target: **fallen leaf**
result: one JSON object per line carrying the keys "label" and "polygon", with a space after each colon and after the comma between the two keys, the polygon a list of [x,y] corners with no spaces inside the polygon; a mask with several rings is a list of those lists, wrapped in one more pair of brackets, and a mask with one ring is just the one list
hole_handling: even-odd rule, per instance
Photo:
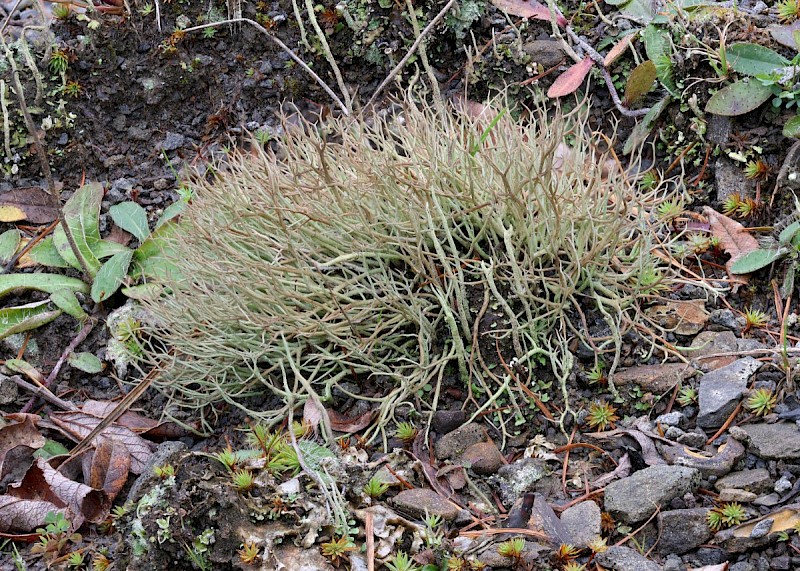
{"label": "fallen leaf", "polygon": [[551,98],[558,98],[572,93],[580,87],[594,63],[591,58],[587,57],[570,67],[556,79],[547,91],[547,96]]}
{"label": "fallen leaf", "polygon": [[[116,424],[112,424],[100,433],[104,436],[115,439],[126,446],[131,456],[131,473],[141,474],[147,462],[152,455],[153,445],[126,427]],[[51,413],[50,419],[57,428],[74,441],[79,442],[90,433],[103,419],[81,412],[73,411]]]}
{"label": "fallen leaf", "polygon": [[305,401],[303,411],[303,422],[309,425],[312,429],[316,430],[323,418],[324,411],[321,408],[313,399],[310,398]]}
{"label": "fallen leaf", "polygon": [[[741,257],[748,253],[759,249],[758,241],[738,222],[706,206],[703,210],[709,221],[710,230],[713,236],[717,237],[722,248],[731,256],[725,266],[732,279],[734,275],[731,269],[731,264]],[[735,276],[740,283],[746,283],[746,279],[741,276]]]}
{"label": "fallen leaf", "polygon": [[[501,10],[511,15],[527,18],[540,19],[538,20],[550,21],[551,15],[548,6],[542,4],[535,0],[492,0],[492,4]],[[558,10],[555,15],[557,24],[561,27],[565,27],[567,23],[566,19]]]}
{"label": "fallen leaf", "polygon": [[8,222],[27,221],[33,224],[44,224],[54,221],[58,216],[58,210],[53,207],[50,195],[40,187],[22,187],[0,194],[0,222]]}
{"label": "fallen leaf", "polygon": [[3,463],[6,456],[13,450],[21,447],[33,450],[41,448],[45,444],[46,440],[44,436],[40,433],[36,425],[39,419],[38,415],[24,414],[6,415],[6,420],[17,420],[13,423],[0,428],[0,478],[4,475]]}
{"label": "fallen leaf", "polygon": [[712,565],[707,565],[702,567],[696,568],[689,568],[689,571],[726,571],[729,567],[728,561],[723,563]]}
{"label": "fallen leaf", "polygon": [[629,75],[627,81],[625,89],[624,104],[629,107],[638,101],[646,94],[651,91],[657,79],[656,68],[652,61],[646,60],[638,65]]}
{"label": "fallen leaf", "polygon": [[46,517],[49,512],[62,513],[69,519],[70,513],[62,506],[56,505],[48,501],[35,499],[31,500],[23,499],[6,495],[0,497],[0,532],[8,532],[12,531],[25,532],[30,531],[38,527],[44,527]]}
{"label": "fallen leaf", "polygon": [[[22,499],[35,500],[42,499],[63,507],[69,507],[72,512],[93,523],[100,523],[105,519],[111,509],[111,502],[106,494],[101,490],[94,489],[87,485],[67,478],[51,466],[44,459],[39,458],[34,465],[30,468],[21,482],[8,487],[8,495]],[[72,520],[73,525],[79,528],[80,524]]]}
{"label": "fallen leaf", "polygon": [[604,487],[611,482],[617,479],[625,478],[629,476],[632,470],[632,466],[629,455],[627,451],[620,459],[617,466],[614,470],[599,477],[590,484],[591,489],[596,489]]}
{"label": "fallen leaf", "polygon": [[355,418],[350,418],[331,409],[327,409],[328,415],[330,419],[331,429],[337,432],[354,433],[366,428],[370,423],[377,412],[377,409],[369,410]]}
{"label": "fallen leaf", "polygon": [[91,464],[87,481],[92,488],[104,490],[112,502],[124,486],[127,480],[131,462],[130,454],[124,445],[120,446],[114,439],[100,436],[97,440],[96,448],[91,460]]}
{"label": "fallen leaf", "polygon": [[[133,411],[125,411],[115,423],[128,428],[133,432],[149,439],[159,441],[169,439],[175,439],[183,437],[188,434],[187,430],[174,422],[161,422],[151,419]],[[81,407],[82,412],[98,417],[104,418],[116,408],[117,403],[108,401],[87,400]],[[188,423],[199,429],[199,423]]]}
{"label": "fallen leaf", "polygon": [[628,48],[631,44],[636,34],[629,34],[621,39],[608,53],[605,57],[603,63],[604,67],[608,67],[614,63]]}

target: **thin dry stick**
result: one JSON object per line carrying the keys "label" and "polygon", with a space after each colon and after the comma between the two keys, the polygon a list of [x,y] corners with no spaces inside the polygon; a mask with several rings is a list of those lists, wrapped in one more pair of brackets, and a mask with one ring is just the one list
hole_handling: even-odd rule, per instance
{"label": "thin dry stick", "polygon": [[742,408],[742,403],[740,402],[729,416],[725,422],[714,435],[709,438],[706,443],[710,444],[717,438],[725,432],[731,424],[737,415],[741,412]]}
{"label": "thin dry stick", "polygon": [[[223,25],[239,23],[247,23],[253,26],[264,34],[285,52],[313,78],[326,92],[335,102],[346,116],[350,116],[350,111],[330,87],[302,60],[285,44],[279,39],[270,33],[262,26],[256,22],[248,18],[234,18],[225,20],[196,26],[184,29],[183,32],[188,32],[195,31],[210,27],[218,27]],[[451,3],[455,1],[451,0]]]}
{"label": "thin dry stick", "polygon": [[373,94],[365,106],[365,108],[369,108],[374,103],[378,96],[383,90],[394,78],[414,54],[421,43],[431,31],[434,27],[446,14],[456,2],[456,0],[450,0],[429,24],[423,30],[419,35],[406,54],[396,66],[390,72]]}
{"label": "thin dry stick", "polygon": [[375,555],[374,532],[374,521],[373,514],[369,511],[367,511],[365,519],[365,529],[367,552],[367,567],[368,571],[375,571]]}
{"label": "thin dry stick", "polygon": [[19,71],[13,54],[9,48],[4,37],[0,34],[0,40],[12,69],[12,78],[16,97],[25,121],[26,127],[34,141],[34,147],[44,175],[48,185],[48,192],[52,206],[58,211],[58,218],[73,253],[79,263],[84,274],[84,279],[88,279],[91,275],[86,262],[75,241],[71,231],[66,222],[61,205],[60,192],[55,186],[45,147],[36,128],[27,106],[22,85],[19,76]]}
{"label": "thin dry stick", "polygon": [[24,255],[28,253],[31,249],[45,237],[51,233],[59,223],[58,219],[48,226],[34,238],[28,241],[28,243],[17,253],[16,253],[2,269],[0,273],[8,273]]}
{"label": "thin dry stick", "polygon": [[18,386],[23,389],[64,410],[71,411],[78,410],[78,407],[71,403],[59,398],[43,385],[37,384],[31,384],[24,380],[19,375],[15,375],[8,378],[11,380]]}

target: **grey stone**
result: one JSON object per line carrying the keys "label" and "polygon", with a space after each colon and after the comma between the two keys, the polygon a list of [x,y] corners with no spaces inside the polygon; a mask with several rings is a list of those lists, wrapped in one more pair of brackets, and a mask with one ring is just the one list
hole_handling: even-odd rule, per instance
{"label": "grey stone", "polygon": [[663,567],[663,571],[683,571],[684,569],[682,562],[679,556],[674,554],[670,554],[665,559]]}
{"label": "grey stone", "polygon": [[183,135],[176,133],[168,132],[164,140],[160,143],[160,148],[166,151],[171,151],[176,150],[184,145],[185,141],[185,137]]}
{"label": "grey stone", "polygon": [[635,523],[645,520],[655,512],[658,507],[667,505],[672,499],[680,497],[688,492],[692,492],[700,485],[700,472],[696,469],[677,466],[658,465],[641,470],[626,478],[613,482],[606,487],[605,496],[605,509],[614,517],[626,523]]}
{"label": "grey stone", "polygon": [[437,441],[434,447],[436,459],[445,460],[459,456],[469,447],[480,442],[484,442],[489,440],[488,434],[485,428],[479,424],[475,423],[470,423],[460,427],[453,431],[445,435]]}
{"label": "grey stone", "polygon": [[770,562],[770,569],[779,571],[786,570],[790,569],[790,560],[789,556],[784,555],[782,556],[773,557]]}
{"label": "grey stone", "polygon": [[774,487],[774,491],[780,494],[782,494],[792,489],[793,485],[791,481],[787,475],[782,475],[780,479],[776,481]]}
{"label": "grey stone", "polygon": [[663,393],[672,389],[678,384],[695,375],[696,369],[682,363],[667,363],[658,365],[648,365],[633,367],[619,371],[614,376],[614,382],[617,387],[631,384],[636,384],[648,391]]}
{"label": "grey stone", "polygon": [[698,426],[705,428],[716,428],[721,426],[737,405],[746,389],[749,378],[761,367],[762,363],[751,357],[746,357],[731,364],[706,374],[699,380],[699,412],[696,422]]}
{"label": "grey stone", "polygon": [[661,415],[654,420],[657,425],[662,425],[672,427],[677,427],[684,426],[688,420],[686,418],[681,412],[675,411],[665,414]]}
{"label": "grey stone", "polygon": [[391,500],[393,505],[399,509],[404,511],[414,517],[425,517],[425,514],[436,515],[447,521],[452,521],[458,516],[460,509],[458,506],[432,490],[424,488],[416,488],[402,491]]}
{"label": "grey stone", "polygon": [[637,551],[631,548],[620,546],[612,546],[606,551],[597,555],[595,559],[600,565],[607,569],[614,571],[662,571],[661,566],[649,560]]}
{"label": "grey stone", "polygon": [[774,424],[754,424],[741,427],[747,434],[750,439],[749,451],[763,459],[770,460],[791,460],[800,459],[800,430],[796,424],[778,423]]}
{"label": "grey stone", "polygon": [[126,178],[121,178],[114,181],[113,182],[105,197],[109,201],[115,204],[123,201],[126,199],[126,195],[134,188],[134,181]]}
{"label": "grey stone", "polygon": [[729,197],[734,194],[739,194],[744,198],[748,197],[752,198],[755,193],[755,182],[746,178],[741,167],[735,164],[726,157],[721,157],[716,161],[715,168],[715,178],[717,193],[717,202],[723,202]]}
{"label": "grey stone", "polygon": [[559,64],[565,56],[563,49],[559,41],[549,40],[534,40],[523,44],[523,51],[531,56],[532,61],[542,65],[546,70]]}
{"label": "grey stone", "polygon": [[744,323],[743,318],[741,322],[735,313],[728,309],[719,309],[711,312],[709,319],[709,325],[718,327],[724,330],[729,330],[736,331],[741,330]]}
{"label": "grey stone", "polygon": [[765,518],[757,523],[752,529],[749,536],[752,539],[759,539],[765,537],[770,533],[774,520],[771,518]]}
{"label": "grey stone", "polygon": [[565,510],[561,515],[560,519],[565,528],[570,538],[569,543],[580,548],[586,548],[601,532],[601,511],[598,505],[592,501],[583,501]]}
{"label": "grey stone", "polygon": [[671,553],[684,554],[696,548],[709,540],[713,535],[707,523],[707,515],[710,510],[706,508],[696,508],[667,511],[659,513],[657,517],[660,539],[658,545],[658,551],[665,555]]}
{"label": "grey stone", "polygon": [[432,428],[439,434],[443,435],[453,431],[464,423],[466,419],[466,413],[462,410],[439,410],[434,413],[431,423]]}
{"label": "grey stone", "polygon": [[526,493],[533,491],[536,483],[551,472],[542,459],[524,458],[499,468],[495,477],[491,479],[492,485],[496,486],[504,503],[509,505]]}
{"label": "grey stone", "polygon": [[688,432],[683,435],[678,437],[676,441],[682,444],[695,448],[701,448],[704,446],[707,439],[706,435],[698,432]]}
{"label": "grey stone", "polygon": [[744,490],[758,494],[768,492],[772,489],[773,485],[772,480],[768,471],[762,468],[746,470],[734,472],[717,480],[714,485],[718,491],[728,488],[732,488]]}
{"label": "grey stone", "polygon": [[0,405],[8,405],[14,402],[17,398],[19,394],[19,390],[18,386],[13,379],[20,379],[19,375],[7,376],[0,373]]}
{"label": "grey stone", "polygon": [[675,426],[671,426],[666,429],[664,436],[670,440],[677,441],[678,439],[686,434],[683,430]]}
{"label": "grey stone", "polygon": [[738,562],[733,564],[729,567],[728,571],[755,571],[755,566],[749,562],[745,561],[741,561],[743,562]]}
{"label": "grey stone", "polygon": [[465,450],[458,459],[458,463],[472,469],[476,474],[487,475],[494,474],[505,463],[505,459],[493,441],[486,441],[474,444]]}
{"label": "grey stone", "polygon": [[706,134],[707,139],[714,144],[727,146],[732,129],[732,121],[730,117],[718,115],[708,115],[708,124]]}
{"label": "grey stone", "polygon": [[705,370],[714,370],[727,365],[735,361],[736,357],[732,355],[728,356],[709,356],[721,353],[735,353],[738,349],[737,343],[738,339],[732,331],[702,331],[693,340],[689,350],[682,353]]}
{"label": "grey stone", "polygon": [[729,502],[750,503],[757,499],[757,494],[734,488],[725,488],[719,492],[718,499],[722,502]]}
{"label": "grey stone", "polygon": [[[478,556],[479,561],[488,567],[495,569],[509,568],[513,566],[515,562],[510,558],[498,554],[496,545],[492,545]],[[521,561],[531,567],[528,567],[534,569],[538,559],[552,551],[552,548],[535,542],[526,541],[522,552]]]}

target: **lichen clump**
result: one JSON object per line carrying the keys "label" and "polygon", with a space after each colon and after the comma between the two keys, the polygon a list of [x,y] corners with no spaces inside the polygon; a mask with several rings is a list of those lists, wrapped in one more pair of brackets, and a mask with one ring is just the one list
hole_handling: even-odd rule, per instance
{"label": "lichen clump", "polygon": [[[570,338],[586,336],[574,310],[591,307],[604,317],[618,346],[627,320],[633,316],[644,293],[655,291],[663,273],[645,240],[646,210],[652,207],[619,169],[607,169],[589,137],[584,115],[547,117],[543,112],[532,112],[534,120],[515,120],[510,113],[476,116],[452,110],[440,111],[406,99],[392,118],[332,120],[318,127],[288,128],[278,154],[256,147],[254,155],[234,155],[212,180],[195,180],[195,195],[171,247],[177,277],[166,284],[169,294],[150,304],[159,318],[150,357],[165,369],[158,386],[177,403],[206,411],[207,405],[226,401],[267,422],[284,418],[289,406],[309,397],[327,402],[336,388],[357,398],[371,397],[381,406],[375,427],[389,427],[395,405],[427,386],[433,408],[446,377],[480,389],[484,404],[505,393],[515,402],[514,383],[545,362],[560,381],[563,393],[573,363],[567,347]],[[266,411],[247,410],[247,398],[267,391],[285,406]],[[353,382],[364,389],[352,394]]]}

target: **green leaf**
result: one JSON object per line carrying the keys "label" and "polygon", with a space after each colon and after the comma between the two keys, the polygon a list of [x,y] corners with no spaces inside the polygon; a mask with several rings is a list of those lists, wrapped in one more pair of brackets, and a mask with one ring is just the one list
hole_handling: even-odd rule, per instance
{"label": "green leaf", "polygon": [[94,355],[88,352],[80,352],[76,353],[72,353],[68,356],[67,360],[70,365],[84,372],[92,374],[100,373],[103,369],[102,361]]}
{"label": "green leaf", "polygon": [[180,227],[180,222],[170,222],[159,227],[137,248],[134,254],[134,269],[131,274],[138,277],[163,278],[174,276],[176,269],[169,259],[169,255],[172,250],[172,242],[177,231]]}
{"label": "green leaf", "polygon": [[756,109],[772,96],[772,90],[756,80],[740,80],[721,89],[710,98],[706,105],[705,110],[716,115],[729,116],[736,116],[745,114]]}
{"label": "green leaf", "polygon": [[21,359],[7,359],[4,364],[11,371],[23,374],[36,382],[44,384],[45,378],[36,368],[26,361]]}
{"label": "green leaf", "polygon": [[153,300],[159,298],[164,289],[163,286],[153,283],[146,283],[140,285],[122,288],[121,291],[126,297],[136,300]]}
{"label": "green leaf", "polygon": [[99,303],[107,299],[116,292],[124,279],[127,275],[133,254],[133,250],[127,250],[113,256],[106,262],[102,266],[96,275],[91,288],[91,296],[94,301]]}
{"label": "green leaf", "polygon": [[79,279],[60,275],[36,273],[29,274],[4,274],[0,275],[0,298],[18,289],[30,289],[47,292],[51,294],[62,289],[66,289],[77,292],[89,293],[89,286]]}
{"label": "green leaf", "polygon": [[28,254],[32,261],[43,266],[51,267],[66,268],[70,266],[59,253],[56,247],[52,236],[48,236],[32,247]]}
{"label": "green leaf", "polygon": [[736,43],[726,48],[726,57],[731,68],[738,73],[751,76],[755,76],[761,74],[770,74],[777,68],[788,66],[790,62],[785,58],[776,52],[770,49],[760,45],[751,43]]}
{"label": "green leaf", "polygon": [[782,133],[785,137],[792,138],[800,138],[800,115],[795,115],[787,121],[784,125]]}
{"label": "green leaf", "polygon": [[635,125],[630,134],[623,147],[623,154],[628,155],[642,144],[649,134],[654,123],[667,107],[672,100],[671,96],[667,95],[654,105],[651,108],[645,116]]}
{"label": "green leaf", "polygon": [[155,227],[158,228],[168,221],[183,213],[187,206],[187,202],[183,200],[178,200],[164,209],[162,214],[157,222]]}
{"label": "green leaf", "polygon": [[115,241],[102,239],[93,247],[93,251],[98,259],[103,259],[130,250],[128,247]]}
{"label": "green leaf", "polygon": [[656,68],[654,64],[651,60],[646,60],[637,66],[630,74],[625,89],[625,102],[626,106],[630,106],[644,96],[652,89],[657,78]]}
{"label": "green leaf", "polygon": [[135,202],[124,202],[110,207],[109,213],[113,220],[119,227],[133,235],[141,242],[150,234],[146,212],[144,208]]}
{"label": "green leaf", "polygon": [[83,309],[73,291],[67,289],[64,289],[53,292],[49,298],[58,308],[80,321],[84,321],[88,316]]}
{"label": "green leaf", "polygon": [[[89,273],[93,278],[102,265],[93,251],[93,247],[100,241],[99,226],[99,215],[103,192],[102,184],[97,183],[91,183],[78,188],[63,207],[63,214],[78,250],[85,261]],[[82,269],[70,246],[62,225],[59,224],[54,232],[53,241],[60,255],[73,267],[77,269]]]}
{"label": "green leaf", "polygon": [[0,265],[5,265],[13,258],[19,247],[21,240],[21,234],[19,230],[15,229],[11,229],[0,235]]}
{"label": "green leaf", "polygon": [[792,242],[792,238],[797,235],[800,230],[800,220],[793,222],[783,229],[779,235],[779,242],[782,244],[788,244]]}
{"label": "green leaf", "polygon": [[53,320],[61,314],[61,311],[57,309],[52,309],[48,300],[36,302],[25,305],[0,309],[0,340],[11,335],[35,329]]}
{"label": "green leaf", "polygon": [[763,268],[784,256],[789,251],[785,248],[779,248],[775,250],[760,249],[749,252],[738,258],[730,265],[730,271],[735,274],[747,274]]}
{"label": "green leaf", "polygon": [[58,442],[47,438],[43,447],[35,451],[33,455],[34,458],[40,458],[47,459],[64,454],[69,454],[69,450],[65,446]]}
{"label": "green leaf", "polygon": [[645,50],[649,60],[653,62],[657,77],[661,83],[673,97],[679,98],[674,80],[674,71],[672,63],[672,45],[668,31],[649,23],[642,34],[642,38],[645,45]]}

